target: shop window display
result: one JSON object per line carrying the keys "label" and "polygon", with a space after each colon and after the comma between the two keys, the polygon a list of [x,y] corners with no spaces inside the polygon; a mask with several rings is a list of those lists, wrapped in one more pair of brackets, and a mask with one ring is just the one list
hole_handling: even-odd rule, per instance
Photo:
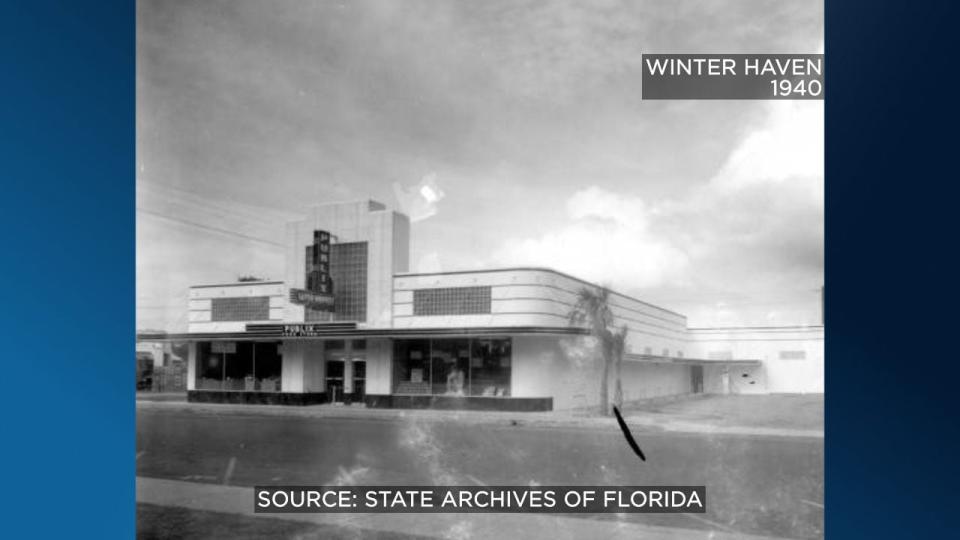
{"label": "shop window display", "polygon": [[197,390],[258,391],[280,391],[281,381],[281,359],[278,342],[200,342],[198,346],[198,364],[196,386]]}
{"label": "shop window display", "polygon": [[509,397],[511,380],[511,340],[507,338],[487,339],[461,339],[399,340],[395,342],[394,357],[394,394],[422,394],[458,396]]}
{"label": "shop window display", "polygon": [[394,385],[396,393],[407,394],[431,394],[430,373],[430,340],[398,340],[395,345],[395,353],[394,357],[395,365],[394,373],[395,377]]}

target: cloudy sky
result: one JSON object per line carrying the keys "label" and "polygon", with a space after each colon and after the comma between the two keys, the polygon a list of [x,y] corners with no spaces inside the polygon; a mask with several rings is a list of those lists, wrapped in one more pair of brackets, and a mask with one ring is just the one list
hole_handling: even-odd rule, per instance
{"label": "cloudy sky", "polygon": [[[819,323],[823,260],[823,102],[705,101],[640,101],[640,53],[700,53],[823,52],[822,1],[537,1],[371,0],[339,2],[322,0],[140,0],[138,4],[137,312],[139,328],[185,330],[188,285],[232,280],[242,274],[282,277],[282,223],[314,202],[372,198],[413,215],[411,270],[442,270],[519,265],[550,266],[687,314],[692,326]],[[413,197],[424,184],[443,196],[427,209]]]}

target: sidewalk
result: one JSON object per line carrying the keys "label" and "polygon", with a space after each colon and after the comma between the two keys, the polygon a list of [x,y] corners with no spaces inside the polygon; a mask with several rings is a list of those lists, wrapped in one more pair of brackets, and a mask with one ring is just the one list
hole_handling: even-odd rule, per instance
{"label": "sidewalk", "polygon": [[695,539],[726,540],[771,540],[770,538],[715,530],[679,529],[609,520],[574,518],[553,514],[268,514],[254,514],[254,488],[137,477],[137,502],[166,506],[182,507],[194,510],[287,520],[347,528],[356,531],[358,537],[366,537],[364,532],[405,534],[438,538],[530,538],[556,539],[603,538],[643,538],[649,540],[691,540]]}
{"label": "sidewalk", "polygon": [[[352,419],[379,421],[392,421],[400,419],[414,419],[424,421],[453,421],[461,423],[542,428],[575,428],[580,429],[616,427],[616,420],[612,417],[605,418],[566,411],[517,413],[513,412],[483,411],[384,409],[373,409],[357,406],[317,405],[300,407],[268,405],[189,403],[184,400],[170,400],[137,399],[137,411],[173,410],[199,414],[223,414]],[[702,422],[695,422],[664,413],[650,414],[630,411],[624,419],[634,432],[666,432],[764,437],[824,438],[823,430],[789,429],[767,427],[719,425]]]}

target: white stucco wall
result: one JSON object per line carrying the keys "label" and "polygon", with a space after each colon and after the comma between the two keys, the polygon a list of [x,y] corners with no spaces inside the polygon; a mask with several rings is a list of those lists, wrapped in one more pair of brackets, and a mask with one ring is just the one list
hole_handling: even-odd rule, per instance
{"label": "white stucco wall", "polygon": [[[690,367],[686,365],[647,363],[625,361],[621,378],[625,401],[632,401],[657,397],[687,394],[691,392],[691,382]],[[614,385],[612,377],[610,386],[612,397]]]}
{"label": "white stucco wall", "polygon": [[511,395],[517,397],[553,397],[553,410],[560,410],[587,406],[596,402],[599,385],[596,364],[587,355],[578,355],[578,338],[563,338],[552,336],[519,336],[513,338],[511,374],[512,378]]}
{"label": "white stucco wall", "polygon": [[[766,380],[766,371],[763,365],[718,365],[704,367],[704,392],[711,394],[758,394],[769,393]],[[724,374],[726,374],[728,383],[724,385]]]}
{"label": "white stucco wall", "polygon": [[[742,393],[766,392],[771,393],[819,393],[824,391],[824,328],[820,326],[805,327],[727,328],[693,329],[689,330],[690,348],[700,358],[714,359],[723,358],[761,360],[762,366],[748,370],[738,367],[730,367],[731,381],[736,380],[738,391]],[[716,380],[711,380],[709,385],[705,375],[707,391],[719,387],[719,377],[722,370],[714,368],[711,372]],[[749,380],[755,380],[756,384],[750,385]],[[741,376],[745,373],[749,374],[746,378]]]}
{"label": "white stucco wall", "polygon": [[[513,337],[513,368],[512,395],[519,397],[554,397],[554,410],[559,410],[595,406],[599,403],[600,379],[601,373],[589,339],[580,337],[532,336]],[[686,394],[691,391],[690,367],[685,365],[655,364],[625,361],[621,378],[625,401],[665,396]],[[613,397],[615,375],[611,368],[609,388],[611,401]]]}

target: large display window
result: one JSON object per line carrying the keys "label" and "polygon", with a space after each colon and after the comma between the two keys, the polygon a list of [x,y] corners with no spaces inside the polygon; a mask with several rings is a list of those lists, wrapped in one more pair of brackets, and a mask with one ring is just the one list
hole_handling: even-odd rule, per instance
{"label": "large display window", "polygon": [[214,342],[198,342],[197,355],[196,388],[200,390],[257,391],[281,391],[281,371],[282,363],[279,342]]}
{"label": "large display window", "polygon": [[460,396],[469,395],[470,344],[468,339],[453,339],[449,340],[434,340],[431,344],[431,394],[439,394]]}
{"label": "large display window", "polygon": [[254,345],[254,389],[258,391],[281,391],[281,386],[282,363],[281,352],[281,344],[277,342],[256,342]]}
{"label": "large display window", "polygon": [[197,344],[197,351],[196,388],[202,390],[213,389],[220,390],[224,377],[224,355],[220,352],[212,353],[212,342],[201,342]]}
{"label": "large display window", "polygon": [[394,354],[394,394],[421,394],[459,396],[509,397],[511,380],[511,342],[510,338],[476,339],[461,338],[457,339],[416,339],[395,341]]}
{"label": "large display window", "polygon": [[511,362],[512,348],[510,339],[484,339],[472,341],[471,358],[471,395],[480,396],[510,396]]}
{"label": "large display window", "polygon": [[394,373],[395,377],[394,392],[402,394],[432,394],[430,372],[431,368],[430,357],[430,351],[431,345],[430,340],[399,340],[395,342],[395,366]]}

